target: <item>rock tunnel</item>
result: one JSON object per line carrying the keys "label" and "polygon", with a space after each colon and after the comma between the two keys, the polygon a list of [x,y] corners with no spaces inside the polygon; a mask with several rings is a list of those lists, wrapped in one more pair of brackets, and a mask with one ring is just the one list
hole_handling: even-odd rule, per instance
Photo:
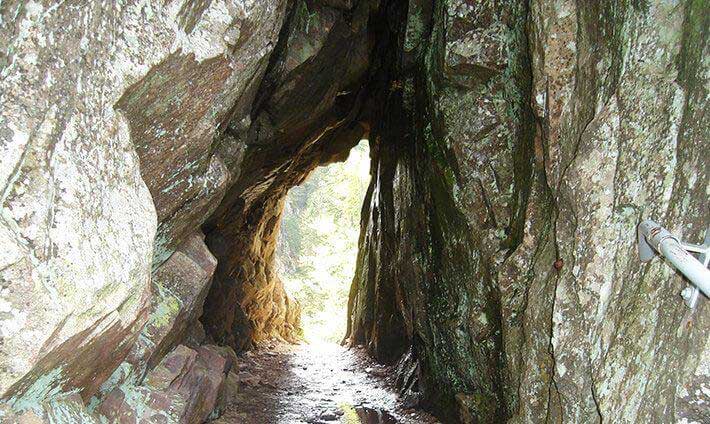
{"label": "rock tunnel", "polygon": [[285,290],[273,263],[285,194],[320,166],[344,160],[360,139],[370,140],[371,180],[362,208],[359,247],[348,304],[346,346],[361,346],[372,359],[389,368],[400,396],[443,423],[707,422],[710,418],[710,314],[705,297],[691,310],[677,294],[690,283],[660,258],[644,264],[637,259],[636,226],[652,218],[691,243],[702,244],[708,224],[708,12],[703,1],[441,0],[178,0],[162,2],[58,3],[20,0],[0,3],[0,201],[0,419],[10,422],[233,422],[262,423],[248,416],[232,421],[221,419],[222,386],[242,356],[273,340],[299,343],[300,307]]}

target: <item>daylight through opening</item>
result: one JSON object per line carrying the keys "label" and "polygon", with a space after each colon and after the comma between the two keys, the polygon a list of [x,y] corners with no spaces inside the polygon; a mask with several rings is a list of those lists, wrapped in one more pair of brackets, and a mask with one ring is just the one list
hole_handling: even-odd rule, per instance
{"label": "daylight through opening", "polygon": [[351,150],[346,161],[317,168],[304,183],[289,190],[284,206],[277,248],[276,261],[277,270],[287,292],[300,303],[302,313],[301,320],[304,340],[310,343],[338,343],[344,336],[346,331],[348,294],[355,269],[360,228],[360,212],[370,178],[369,171],[370,164],[368,140],[363,140]]}

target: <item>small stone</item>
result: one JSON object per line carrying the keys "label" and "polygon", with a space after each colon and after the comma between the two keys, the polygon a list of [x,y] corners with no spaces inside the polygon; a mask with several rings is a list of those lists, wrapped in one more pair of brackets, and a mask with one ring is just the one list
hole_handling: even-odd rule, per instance
{"label": "small stone", "polygon": [[344,414],[341,410],[332,410],[330,411],[326,411],[322,413],[321,414],[319,418],[322,420],[327,421],[333,421],[338,420],[338,418]]}

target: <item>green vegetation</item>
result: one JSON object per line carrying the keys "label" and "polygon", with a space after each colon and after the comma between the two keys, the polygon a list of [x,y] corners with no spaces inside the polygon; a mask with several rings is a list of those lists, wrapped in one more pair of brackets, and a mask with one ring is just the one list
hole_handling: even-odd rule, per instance
{"label": "green vegetation", "polygon": [[367,141],[363,141],[353,148],[347,161],[316,169],[306,182],[290,190],[285,203],[277,251],[277,267],[287,291],[300,302],[302,309],[302,323],[305,339],[310,342],[319,341],[338,342],[345,334],[348,295],[355,268],[361,207],[369,181],[369,149]]}

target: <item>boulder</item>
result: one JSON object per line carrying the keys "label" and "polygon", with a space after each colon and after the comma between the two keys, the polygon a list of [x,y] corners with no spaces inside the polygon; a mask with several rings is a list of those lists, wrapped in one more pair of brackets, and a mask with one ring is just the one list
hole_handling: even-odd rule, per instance
{"label": "boulder", "polygon": [[195,350],[180,344],[167,355],[154,369],[147,374],[142,384],[125,383],[111,391],[97,407],[97,412],[111,422],[130,423],[181,423],[188,424],[204,422],[210,415],[217,404],[228,369],[228,361],[219,353],[219,349],[214,346],[203,346]]}
{"label": "boulder", "polygon": [[59,396],[42,403],[40,407],[35,410],[29,410],[22,412],[16,413],[9,408],[4,410],[0,409],[0,419],[2,423],[11,424],[72,424],[76,423],[87,424],[97,424],[101,423],[100,418],[87,410],[80,395],[76,393],[72,394]]}
{"label": "boulder", "polygon": [[184,338],[189,327],[193,325],[202,314],[203,304],[210,286],[211,278],[216,266],[216,261],[203,242],[203,235],[198,232],[187,238],[168,260],[155,271],[153,279],[153,293],[147,322],[126,361],[136,367],[137,375],[140,379],[145,371],[154,367],[166,353]]}
{"label": "boulder", "polygon": [[[146,68],[146,72],[123,92],[114,106],[125,118],[140,161],[140,170],[155,204],[159,224],[155,247],[156,266],[163,262],[216,208],[240,165],[240,143],[217,142],[229,119],[244,119],[253,99],[254,86],[259,84],[268,64],[286,13],[286,0],[269,0],[254,2],[239,0],[221,0],[206,2],[179,1],[157,6],[155,12],[164,15],[176,28],[176,37],[186,40],[187,46],[174,50]],[[245,111],[237,106],[246,102]]]}
{"label": "boulder", "polygon": [[[153,369],[170,350],[186,338],[191,327],[199,326],[198,318],[201,314],[205,297],[209,288],[216,261],[204,244],[202,234],[198,231],[188,238],[154,273],[152,284],[153,293],[148,311],[147,321],[125,360],[102,385],[92,404],[96,404],[104,396],[119,385],[130,382],[137,384],[143,379],[147,371]],[[197,349],[204,340],[204,336],[200,342],[189,346]]]}

